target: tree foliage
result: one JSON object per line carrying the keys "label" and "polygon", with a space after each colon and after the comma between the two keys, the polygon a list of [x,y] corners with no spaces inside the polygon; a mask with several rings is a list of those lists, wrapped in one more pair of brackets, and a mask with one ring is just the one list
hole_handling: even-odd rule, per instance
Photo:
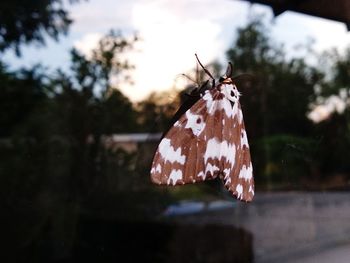
{"label": "tree foliage", "polygon": [[246,111],[245,115],[248,125],[253,125],[250,128],[253,132],[252,136],[257,137],[279,133],[292,133],[304,136],[310,132],[311,124],[305,114],[314,98],[314,87],[319,79],[319,73],[317,69],[307,65],[303,59],[296,59],[286,60],[285,53],[282,47],[276,46],[269,37],[267,28],[259,20],[251,22],[245,27],[238,30],[238,36],[233,46],[227,53],[229,60],[233,61],[235,68],[242,72],[251,73],[254,77],[254,83],[246,87],[244,85],[242,91],[243,95],[242,100]]}
{"label": "tree foliage", "polygon": [[[253,81],[243,83],[239,88],[242,94],[241,101],[247,129],[249,133],[249,138],[253,147],[252,151],[258,183],[264,181],[270,184],[274,180],[271,176],[277,172],[288,181],[292,179],[284,172],[288,170],[297,177],[310,175],[309,159],[313,158],[313,151],[308,150],[307,145],[313,145],[313,135],[312,123],[306,115],[311,102],[315,100],[314,86],[321,81],[323,76],[317,68],[310,66],[302,59],[286,59],[285,52],[282,47],[275,44],[269,35],[268,30],[260,20],[253,20],[245,27],[238,29],[237,39],[227,53],[228,59],[234,63],[234,68],[240,72],[253,74]],[[283,151],[293,152],[303,164],[298,165],[290,158]]]}
{"label": "tree foliage", "polygon": [[0,52],[13,47],[17,54],[20,54],[20,45],[34,42],[40,44],[44,44],[46,35],[56,40],[62,34],[66,34],[72,21],[63,5],[63,0],[33,0],[29,1],[23,0],[14,0],[10,1],[0,1]]}
{"label": "tree foliage", "polygon": [[320,153],[318,157],[321,168],[322,171],[327,174],[349,174],[350,169],[350,165],[347,157],[350,146],[350,60],[350,49],[348,48],[341,54],[335,50],[330,51],[323,54],[322,60],[328,70],[326,80],[321,83],[318,88],[318,98],[314,104],[321,105],[327,101],[327,98],[336,97],[338,98],[338,104],[342,104],[344,107],[344,112],[339,112],[333,110],[326,119],[319,123],[315,124],[314,131],[316,135],[320,140],[321,144],[320,149]]}
{"label": "tree foliage", "polygon": [[137,104],[136,108],[138,112],[138,121],[140,125],[140,129],[145,132],[162,132],[168,129],[169,124],[172,117],[174,115],[180,104],[178,93],[177,95],[172,92],[155,93],[153,92],[145,99]]}
{"label": "tree foliage", "polygon": [[[122,219],[132,219],[149,217],[159,213],[168,198],[163,194],[163,201],[156,202],[158,195],[150,186],[147,173],[150,160],[149,148],[139,148],[137,152],[107,146],[106,136],[118,133],[130,133],[141,131],[138,114],[130,100],[122,94],[118,88],[128,75],[132,65],[124,58],[123,53],[132,47],[134,40],[112,32],[101,40],[97,48],[88,56],[81,55],[77,50],[71,50],[71,71],[67,72],[60,70],[48,75],[39,65],[31,70],[9,71],[4,64],[0,65],[1,94],[0,117],[0,190],[2,197],[0,204],[6,215],[2,225],[2,233],[9,236],[7,243],[13,248],[31,247],[34,255],[30,258],[36,261],[36,246],[44,237],[48,246],[56,247],[56,243],[64,244],[61,248],[69,254],[73,247],[80,216],[85,213]],[[21,225],[15,228],[11,225]]]}
{"label": "tree foliage", "polygon": [[0,80],[1,86],[0,90],[1,94],[0,99],[0,137],[8,137],[16,132],[16,128],[20,129],[21,124],[24,123],[40,104],[47,98],[43,87],[43,81],[44,77],[42,69],[39,65],[28,70],[24,69],[14,72],[9,71],[5,65],[0,62]]}

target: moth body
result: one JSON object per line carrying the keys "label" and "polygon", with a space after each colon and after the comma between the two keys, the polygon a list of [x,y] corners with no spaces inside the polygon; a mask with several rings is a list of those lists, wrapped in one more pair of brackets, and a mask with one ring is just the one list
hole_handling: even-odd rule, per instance
{"label": "moth body", "polygon": [[154,156],[151,172],[151,179],[153,183],[164,185],[180,185],[188,183],[194,183],[219,177],[223,180],[225,186],[238,200],[251,201],[254,195],[254,188],[253,169],[251,161],[248,140],[244,124],[242,111],[239,101],[240,93],[230,77],[225,77],[215,86],[201,94],[196,102],[184,113],[178,119],[163,137]]}

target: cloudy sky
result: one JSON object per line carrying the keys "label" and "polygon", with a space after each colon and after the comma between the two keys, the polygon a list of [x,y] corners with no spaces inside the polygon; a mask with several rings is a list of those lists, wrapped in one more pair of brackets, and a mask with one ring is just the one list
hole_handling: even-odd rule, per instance
{"label": "cloudy sky", "polygon": [[265,14],[266,19],[273,24],[271,33],[274,39],[280,43],[284,43],[290,56],[298,54],[294,48],[297,44],[306,43],[307,39],[313,38],[316,42],[314,47],[318,52],[333,47],[341,49],[350,44],[350,36],[344,24],[323,19],[287,12],[273,20],[270,8],[259,5],[251,5],[245,1],[227,0],[132,0],[89,0],[68,7],[74,22],[67,37],[62,37],[58,43],[49,40],[46,48],[24,47],[22,58],[17,58],[10,52],[5,55],[5,61],[14,68],[21,66],[29,66],[39,62],[53,69],[60,67],[68,69],[69,65],[69,49],[74,46],[82,52],[87,53],[92,49],[100,37],[111,29],[121,30],[126,35],[136,33],[143,39],[138,44],[132,62],[136,67],[133,76],[135,84],[131,87],[127,87],[122,91],[134,101],[140,100],[152,91],[161,91],[178,85],[178,75],[192,69],[195,65],[194,53],[198,53],[204,64],[216,60],[226,63],[225,58],[225,52],[234,41],[236,28],[246,24],[250,16],[258,14]]}

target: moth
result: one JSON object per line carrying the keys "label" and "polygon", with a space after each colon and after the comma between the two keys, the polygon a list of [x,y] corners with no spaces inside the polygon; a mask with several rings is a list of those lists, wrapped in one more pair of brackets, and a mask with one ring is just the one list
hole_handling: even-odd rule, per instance
{"label": "moth", "polygon": [[201,63],[196,55],[198,62],[212,80],[211,88],[205,88],[206,84],[189,94],[189,98],[174,116],[172,126],[162,137],[154,156],[150,173],[152,182],[161,185],[179,185],[200,182],[206,180],[218,178],[222,179],[226,188],[239,200],[248,202],[253,200],[254,192],[254,185],[253,170],[247,136],[245,128],[241,106],[239,100],[240,94],[232,78],[232,64],[229,63],[226,73],[215,86],[215,80],[210,73]]}

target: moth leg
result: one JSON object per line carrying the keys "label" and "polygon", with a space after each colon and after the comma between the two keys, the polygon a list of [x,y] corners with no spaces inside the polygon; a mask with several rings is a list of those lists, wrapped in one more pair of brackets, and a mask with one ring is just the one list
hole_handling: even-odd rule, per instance
{"label": "moth leg", "polygon": [[214,81],[215,81],[214,77],[212,75],[203,65],[200,61],[196,53],[195,56],[199,64],[208,76]]}

